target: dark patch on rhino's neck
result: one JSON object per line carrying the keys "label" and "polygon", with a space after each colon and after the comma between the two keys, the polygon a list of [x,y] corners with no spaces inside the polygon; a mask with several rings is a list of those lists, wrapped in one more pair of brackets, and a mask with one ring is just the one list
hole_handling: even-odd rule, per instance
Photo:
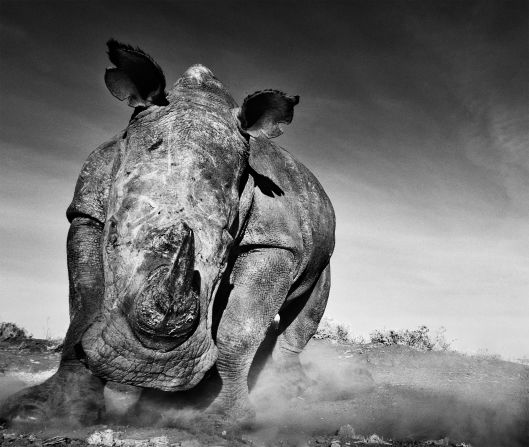
{"label": "dark patch on rhino's neck", "polygon": [[248,166],[249,173],[254,177],[255,186],[259,188],[261,192],[267,196],[271,197],[280,196],[284,195],[284,191],[270,178],[257,172],[250,166]]}

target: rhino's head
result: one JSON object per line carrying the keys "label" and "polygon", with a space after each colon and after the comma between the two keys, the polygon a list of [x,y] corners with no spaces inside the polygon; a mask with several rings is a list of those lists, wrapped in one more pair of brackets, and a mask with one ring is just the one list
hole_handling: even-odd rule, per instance
{"label": "rhino's head", "polygon": [[214,293],[227,263],[229,253],[240,226],[240,197],[247,177],[250,137],[260,134],[270,137],[280,135],[279,123],[290,123],[298,98],[269,90],[250,95],[239,109],[231,96],[210,70],[200,65],[191,66],[166,94],[164,76],[158,65],[147,55],[140,50],[109,41],[109,57],[116,67],[106,70],[105,82],[112,94],[135,108],[133,116],[119,143],[119,154],[115,162],[104,236],[105,294],[106,314],[122,315],[136,341],[142,346],[136,352],[155,351],[161,355],[198,348],[186,344],[193,338],[200,340],[211,339],[211,306]]}

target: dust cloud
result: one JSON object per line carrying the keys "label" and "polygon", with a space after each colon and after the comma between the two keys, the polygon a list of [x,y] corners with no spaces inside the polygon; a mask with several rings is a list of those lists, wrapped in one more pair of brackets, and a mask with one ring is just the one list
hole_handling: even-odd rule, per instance
{"label": "dust cloud", "polygon": [[[512,371],[502,370],[508,362],[490,363],[451,353],[419,353],[408,350],[389,352],[355,346],[312,341],[301,356],[308,385],[303,392],[297,392],[295,380],[278,371],[270,360],[254,364],[249,382],[251,386],[250,397],[258,412],[255,423],[244,430],[246,436],[258,445],[276,445],[291,446],[306,445],[307,441],[316,437],[334,435],[342,425],[350,424],[358,433],[366,435],[375,433],[386,439],[417,441],[447,438],[454,442],[465,442],[475,446],[515,446],[529,445],[529,387],[529,370],[521,365]],[[204,415],[204,410],[213,399],[220,388],[220,379],[213,373],[195,389],[180,393],[144,392],[141,398],[137,389],[121,386],[108,387],[106,394],[109,413],[116,423],[136,424],[184,429],[192,433],[215,432],[215,424]],[[481,371],[487,371],[492,380],[479,383]]]}
{"label": "dust cloud", "polygon": [[[231,433],[224,439],[234,445],[243,445],[242,439],[248,439],[258,446],[276,447],[313,445],[316,440],[326,446],[341,427],[350,425],[356,433],[366,436],[376,434],[386,440],[400,440],[394,443],[446,439],[453,443],[464,442],[473,446],[529,446],[529,367],[492,358],[467,356],[452,352],[419,352],[408,347],[333,343],[328,340],[312,340],[300,356],[306,376],[306,387],[301,390],[299,377],[278,370],[264,350],[253,365],[249,380],[251,390],[250,397],[257,411],[256,422]],[[116,429],[125,426],[153,435],[172,429],[180,430],[200,440],[209,439],[218,441],[223,430],[215,417],[207,415],[205,410],[219,392],[222,383],[213,369],[198,386],[185,392],[171,393],[140,389],[132,386],[110,383],[105,388],[107,415],[103,423]],[[44,370],[30,380],[25,375],[17,377],[14,371],[3,376],[0,389],[4,396],[44,378],[50,371]],[[60,421],[53,421],[60,429],[63,435],[64,424]],[[34,426],[27,429],[36,432]]]}

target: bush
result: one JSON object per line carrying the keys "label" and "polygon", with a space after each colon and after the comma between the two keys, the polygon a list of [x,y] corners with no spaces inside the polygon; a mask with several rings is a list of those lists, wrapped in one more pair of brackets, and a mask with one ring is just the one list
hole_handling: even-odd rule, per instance
{"label": "bush", "polygon": [[[423,325],[414,330],[376,330],[370,334],[370,343],[384,345],[388,346],[393,345],[401,345],[408,346],[421,351],[429,351],[434,350],[445,351],[450,349],[450,342],[446,340],[445,335],[446,329],[442,327],[432,335],[429,328]],[[366,340],[360,336],[354,336],[351,332],[350,327],[344,324],[327,317],[323,317],[313,338],[318,339],[326,339],[336,341],[342,343],[365,344]]]}
{"label": "bush", "polygon": [[423,325],[414,330],[376,330],[370,334],[370,339],[371,343],[387,345],[401,345],[408,346],[421,351],[442,350],[447,350],[450,348],[450,344],[445,337],[445,329],[441,328],[432,340],[429,328]]}
{"label": "bush", "polygon": [[347,325],[340,323],[335,322],[333,319],[327,317],[323,317],[319,325],[316,333],[313,338],[318,339],[327,339],[336,341],[342,343],[353,343],[360,344],[366,342],[360,337],[354,337],[351,333],[350,329]]}
{"label": "bush", "polygon": [[26,330],[19,327],[14,323],[8,322],[2,322],[0,325],[0,341],[12,340],[29,338],[28,334],[27,334]]}

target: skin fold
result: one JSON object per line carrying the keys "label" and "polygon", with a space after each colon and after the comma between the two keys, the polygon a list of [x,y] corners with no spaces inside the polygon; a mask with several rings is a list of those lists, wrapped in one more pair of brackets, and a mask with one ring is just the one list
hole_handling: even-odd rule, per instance
{"label": "skin fold", "polygon": [[277,366],[297,383],[304,378],[298,356],[314,334],[325,309],[330,285],[329,261],[334,247],[335,218],[331,203],[313,173],[272,141],[292,119],[294,107],[300,99],[275,90],[264,90],[248,96],[240,107],[208,68],[198,65],[190,67],[169,91],[165,93],[165,76],[153,59],[137,48],[109,41],[109,57],[115,67],[107,69],[105,80],[110,92],[136,109],[126,129],[91,153],[82,168],[67,215],[70,225],[66,247],[70,286],[70,322],[58,371],[46,382],[15,394],[1,405],[0,418],[8,421],[18,418],[36,420],[67,419],[73,424],[94,424],[104,413],[103,390],[106,380],[166,391],[193,389],[214,366],[223,385],[208,411],[224,414],[237,421],[252,419],[254,411],[248,398],[248,373],[253,360],[278,313],[280,318],[272,354]]}

